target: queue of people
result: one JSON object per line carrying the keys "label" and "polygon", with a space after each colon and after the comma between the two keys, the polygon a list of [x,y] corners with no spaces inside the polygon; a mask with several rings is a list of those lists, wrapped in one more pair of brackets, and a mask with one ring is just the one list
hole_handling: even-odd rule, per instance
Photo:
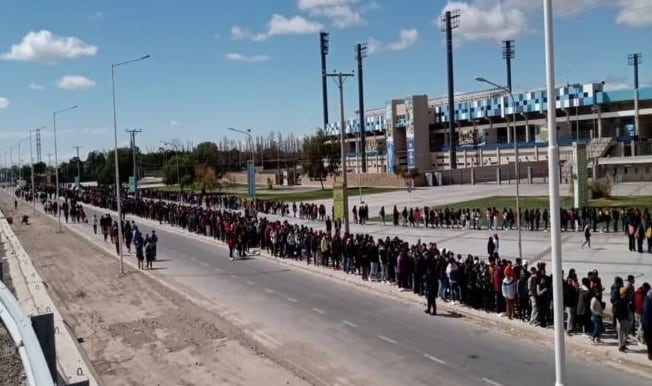
{"label": "queue of people", "polygon": [[[500,258],[498,233],[489,238],[486,257],[460,254],[440,247],[435,242],[410,244],[397,237],[379,239],[367,234],[343,234],[339,228],[322,230],[303,225],[291,224],[289,219],[273,221],[257,213],[271,211],[287,215],[288,205],[279,205],[261,200],[254,202],[234,196],[213,195],[204,198],[205,203],[192,205],[153,199],[125,197],[122,203],[124,213],[140,216],[218,240],[228,245],[230,258],[245,256],[251,248],[261,248],[276,258],[292,259],[357,275],[363,280],[395,285],[402,291],[411,291],[426,299],[428,314],[437,315],[437,301],[459,304],[543,327],[550,326],[553,317],[552,296],[552,276],[547,272],[545,262],[530,266],[527,261]],[[627,352],[629,342],[648,345],[648,357],[652,361],[652,293],[648,282],[636,287],[634,275],[624,280],[617,277],[607,295],[597,269],[581,277],[571,268],[563,281],[563,296],[567,334],[586,334],[597,345],[604,333],[603,314],[609,303],[614,322],[613,327],[618,337],[620,351]],[[110,195],[100,189],[64,192],[72,204],[82,202],[110,209],[113,201]],[[649,224],[648,211],[627,210],[624,224]],[[301,204],[300,215],[314,216],[314,207]],[[131,224],[123,220],[123,233],[128,231]],[[113,221],[113,233],[117,233],[117,221]],[[317,207],[317,220],[321,214]],[[136,256],[139,248],[136,241]]]}

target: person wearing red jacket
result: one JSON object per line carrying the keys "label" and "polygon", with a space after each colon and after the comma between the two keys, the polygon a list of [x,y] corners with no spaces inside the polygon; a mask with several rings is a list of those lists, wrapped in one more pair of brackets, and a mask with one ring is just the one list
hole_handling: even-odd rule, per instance
{"label": "person wearing red jacket", "polygon": [[639,344],[643,344],[644,340],[643,333],[642,318],[644,301],[647,294],[651,287],[649,283],[646,282],[634,292],[633,301],[633,307],[635,320],[636,334],[636,339]]}

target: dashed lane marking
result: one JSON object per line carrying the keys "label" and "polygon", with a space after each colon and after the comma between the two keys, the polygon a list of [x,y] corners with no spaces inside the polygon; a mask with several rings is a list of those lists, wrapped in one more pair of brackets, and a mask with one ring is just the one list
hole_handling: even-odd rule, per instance
{"label": "dashed lane marking", "polygon": [[341,323],[348,326],[353,328],[357,328],[358,326],[357,324],[350,322],[346,320],[343,320]]}
{"label": "dashed lane marking", "polygon": [[267,288],[265,288],[264,291],[271,294],[275,293],[275,291],[271,289]]}
{"label": "dashed lane marking", "polygon": [[248,280],[246,280],[246,282],[248,285],[252,285],[252,286],[256,284],[252,281]]}
{"label": "dashed lane marking", "polygon": [[397,344],[397,341],[395,340],[382,335],[379,335],[378,338],[388,343],[393,344]]}
{"label": "dashed lane marking", "polygon": [[424,357],[432,361],[433,361],[442,365],[446,365],[446,363],[445,361],[433,356],[429,355],[430,354],[425,354]]}
{"label": "dashed lane marking", "polygon": [[231,278],[238,278],[238,275],[230,275]]}
{"label": "dashed lane marking", "polygon": [[488,378],[482,378],[482,381],[490,385],[495,386],[504,386],[501,383],[494,381]]}
{"label": "dashed lane marking", "polygon": [[288,300],[290,302],[294,303],[298,303],[298,300],[290,297],[287,297],[286,300]]}
{"label": "dashed lane marking", "polygon": [[322,314],[322,315],[326,312],[318,308],[312,308],[312,311],[317,312],[315,313]]}
{"label": "dashed lane marking", "polygon": [[209,267],[209,264],[203,261],[200,261],[199,264],[205,267]]}

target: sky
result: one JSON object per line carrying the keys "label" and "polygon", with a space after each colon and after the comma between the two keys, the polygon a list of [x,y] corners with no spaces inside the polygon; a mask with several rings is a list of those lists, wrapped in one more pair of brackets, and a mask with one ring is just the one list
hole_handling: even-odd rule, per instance
{"label": "sky", "polygon": [[[0,161],[12,146],[16,162],[18,142],[30,135],[28,130],[47,125],[42,132],[43,159],[53,152],[53,112],[77,105],[76,109],[57,114],[58,159],[65,160],[75,155],[74,146],[79,146],[82,160],[90,150],[110,150],[114,142],[110,65],[149,55],[148,59],[115,68],[116,110],[119,146],[129,145],[128,129],[142,129],[136,141],[143,150],[159,149],[162,140],[201,143],[239,135],[225,128],[250,129],[255,135],[268,136],[270,131],[301,135],[313,133],[322,123],[322,109],[319,31],[329,31],[328,71],[352,72],[356,67],[353,45],[366,42],[369,51],[364,60],[365,108],[383,107],[388,100],[422,93],[434,98],[447,94],[445,45],[439,17],[447,10],[459,11],[460,26],[453,31],[455,92],[462,93],[487,89],[473,79],[478,75],[504,85],[506,76],[500,41],[513,38],[516,52],[512,65],[514,91],[545,87],[542,0],[479,0],[457,1],[420,0],[171,0],[144,1],[110,0],[1,0],[0,11]],[[652,85],[652,64],[645,63],[652,51],[652,0],[553,0],[554,13],[556,84],[605,81],[609,89],[633,87],[633,72],[626,55],[641,51],[640,84]],[[344,84],[345,113],[348,119],[358,109],[357,80],[350,77]],[[328,84],[330,122],[339,120],[339,96],[332,78]],[[21,141],[22,160],[29,162],[29,142]]]}

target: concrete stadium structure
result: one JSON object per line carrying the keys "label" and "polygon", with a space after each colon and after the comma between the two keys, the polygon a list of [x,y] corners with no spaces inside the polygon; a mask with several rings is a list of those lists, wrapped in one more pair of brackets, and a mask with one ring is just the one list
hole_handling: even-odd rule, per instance
{"label": "concrete stadium structure", "polygon": [[[384,108],[366,111],[364,129],[366,133],[366,143],[360,147],[359,135],[361,126],[357,117],[345,121],[347,169],[355,173],[361,171],[360,153],[362,148],[366,151],[368,172],[393,174],[402,171],[417,170],[421,172],[443,175],[444,183],[461,183],[503,179],[515,160],[514,140],[519,148],[519,164],[524,164],[522,177],[547,176],[547,138],[546,115],[548,104],[545,89],[536,89],[513,94],[515,104],[503,90],[494,90],[458,95],[455,99],[456,146],[457,170],[450,170],[450,139],[448,133],[449,116],[447,98],[428,99],[427,95],[417,95],[389,101]],[[605,91],[603,82],[586,84],[566,84],[556,89],[557,126],[560,149],[562,180],[569,178],[573,141],[586,146],[590,171],[594,175],[613,175],[617,181],[652,180],[652,88]],[[331,136],[340,134],[340,123],[328,124],[326,130]],[[512,135],[514,122],[516,126],[516,138]]]}

